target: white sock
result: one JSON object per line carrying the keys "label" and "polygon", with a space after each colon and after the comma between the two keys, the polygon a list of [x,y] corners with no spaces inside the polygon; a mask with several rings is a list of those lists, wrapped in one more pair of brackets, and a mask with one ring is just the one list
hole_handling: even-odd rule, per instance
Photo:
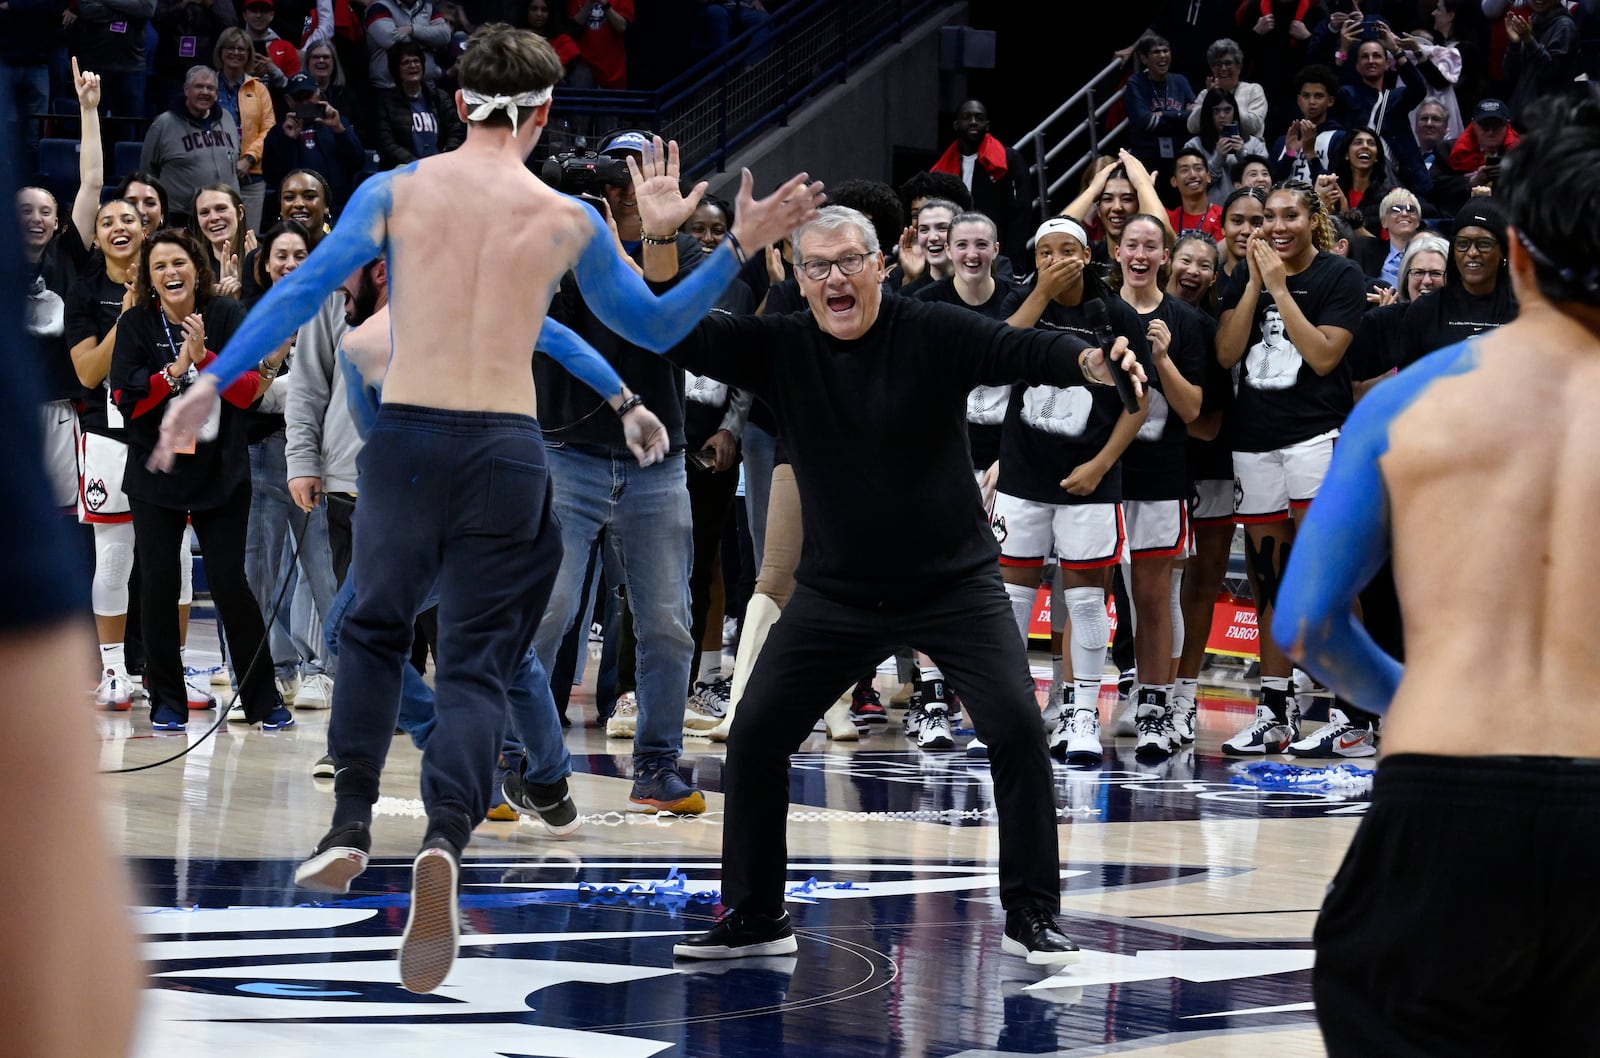
{"label": "white sock", "polygon": [[100,644],[101,664],[103,669],[116,669],[119,674],[126,675],[124,644],[119,642],[111,644]]}
{"label": "white sock", "polygon": [[1176,697],[1193,701],[1197,698],[1198,678],[1186,678],[1180,677],[1175,680],[1173,691]]}
{"label": "white sock", "polygon": [[715,650],[702,650],[700,654],[699,673],[697,679],[701,681],[708,681],[720,672],[722,660],[720,648]]}
{"label": "white sock", "polygon": [[935,680],[942,680],[944,677],[942,672],[938,666],[934,665],[924,665],[920,667],[920,677],[922,681],[927,682]]}
{"label": "white sock", "polygon": [[1109,634],[1109,618],[1106,612],[1104,589],[1091,587],[1077,587],[1064,590],[1064,609],[1070,622],[1070,655],[1075,684],[1076,708],[1096,709],[1104,670]]}
{"label": "white sock", "polygon": [[1026,647],[1030,627],[1037,588],[1022,585],[1006,583],[1005,587],[1012,606],[1013,614],[1020,634]]}
{"label": "white sock", "polygon": [[1182,567],[1172,569],[1169,600],[1172,634],[1172,648],[1171,657],[1176,660],[1182,656],[1185,632],[1181,601],[1181,590],[1184,571]]}

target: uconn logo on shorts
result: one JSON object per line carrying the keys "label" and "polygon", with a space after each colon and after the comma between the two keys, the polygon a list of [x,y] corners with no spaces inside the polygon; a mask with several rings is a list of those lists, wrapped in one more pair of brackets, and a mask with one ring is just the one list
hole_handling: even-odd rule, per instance
{"label": "uconn logo on shorts", "polygon": [[84,504],[89,511],[99,512],[108,500],[108,491],[103,479],[95,478],[86,481],[84,487]]}

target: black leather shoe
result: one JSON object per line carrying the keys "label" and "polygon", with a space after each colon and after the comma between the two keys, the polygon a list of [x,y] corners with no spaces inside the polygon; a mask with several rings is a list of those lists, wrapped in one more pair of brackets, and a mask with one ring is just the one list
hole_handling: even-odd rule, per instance
{"label": "black leather shoe", "polygon": [[675,945],[673,951],[676,957],[695,959],[734,959],[750,957],[787,955],[798,951],[788,912],[782,912],[776,917],[730,910],[711,929]]}
{"label": "black leather shoe", "polygon": [[1008,954],[1024,957],[1029,964],[1047,966],[1062,966],[1076,963],[1080,956],[1079,949],[1062,931],[1049,911],[1037,907],[1027,907],[1008,911],[1001,949]]}

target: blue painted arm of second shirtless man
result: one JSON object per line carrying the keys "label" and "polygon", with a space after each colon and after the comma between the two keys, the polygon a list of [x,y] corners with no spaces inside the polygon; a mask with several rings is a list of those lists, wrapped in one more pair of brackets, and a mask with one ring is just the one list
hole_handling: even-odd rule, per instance
{"label": "blue painted arm of second shirtless man", "polygon": [[[220,390],[255,366],[318,310],[324,298],[357,268],[388,252],[387,218],[392,207],[392,185],[413,167],[406,167],[370,177],[357,189],[335,229],[324,238],[299,268],[271,287],[205,374],[215,376]],[[713,253],[681,283],[659,298],[619,259],[613,239],[597,211],[584,204],[592,230],[574,269],[589,305],[609,328],[633,343],[662,353],[674,345],[708,312],[737,271],[738,263],[731,246]],[[597,390],[608,380],[587,357],[577,357],[563,366]],[[620,383],[604,396],[614,396],[620,389]]]}
{"label": "blue painted arm of second shirtless man", "polygon": [[1283,650],[1327,686],[1365,711],[1386,713],[1401,679],[1402,665],[1378,646],[1353,614],[1358,594],[1382,566],[1391,552],[1388,496],[1378,460],[1389,450],[1389,431],[1394,421],[1439,379],[1469,371],[1477,364],[1476,350],[1470,341],[1440,350],[1374,388],[1349,417],[1336,444],[1330,468],[1295,537],[1289,563],[1276,599],[1272,635]]}

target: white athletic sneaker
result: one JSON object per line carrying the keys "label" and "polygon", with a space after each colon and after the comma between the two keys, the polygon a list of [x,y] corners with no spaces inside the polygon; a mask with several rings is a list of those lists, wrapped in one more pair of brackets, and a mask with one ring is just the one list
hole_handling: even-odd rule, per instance
{"label": "white athletic sneaker", "polygon": [[1329,722],[1303,738],[1290,744],[1286,753],[1297,757],[1322,759],[1370,757],[1377,754],[1377,733],[1373,728],[1352,723],[1340,708],[1330,708]]}
{"label": "white athletic sneaker", "polygon": [[906,710],[903,720],[903,732],[906,738],[917,740],[926,715],[920,701],[913,700]]}
{"label": "white athletic sneaker", "polygon": [[1281,754],[1298,736],[1298,716],[1285,701],[1285,719],[1278,720],[1268,703],[1264,700],[1258,704],[1254,720],[1247,726],[1221,745],[1225,753],[1235,755]]}
{"label": "white athletic sneaker", "polygon": [[302,682],[295,699],[294,704],[297,709],[325,709],[330,707],[333,687],[333,679],[324,673],[316,673],[309,676]]}
{"label": "white athletic sneaker", "polygon": [[185,675],[185,684],[189,711],[203,711],[218,708],[218,699],[209,690],[209,681],[204,674]]}
{"label": "white athletic sneaker", "polygon": [[1172,699],[1171,716],[1174,732],[1181,744],[1191,744],[1196,741],[1198,727],[1197,700],[1190,697],[1176,696]]}
{"label": "white athletic sneaker", "polygon": [[1054,755],[1064,758],[1069,765],[1093,766],[1101,763],[1104,755],[1100,737],[1100,724],[1097,710],[1084,708],[1073,708],[1065,714],[1050,738],[1050,750]]}
{"label": "white athletic sneaker", "polygon": [[133,691],[131,682],[127,676],[114,666],[105,669],[103,677],[95,692],[96,705],[101,708],[118,711],[124,711],[130,708]]}
{"label": "white athletic sneaker", "polygon": [[686,733],[703,735],[717,727],[725,717],[729,698],[729,682],[720,676],[707,681],[696,681],[694,693],[687,700],[684,716],[683,728]]}
{"label": "white athletic sneaker", "polygon": [[606,737],[612,739],[632,739],[636,734],[638,709],[635,692],[625,692],[618,697],[613,711],[606,723]]}
{"label": "white athletic sneaker", "polygon": [[1140,692],[1136,714],[1137,740],[1135,748],[1135,758],[1144,761],[1156,761],[1163,760],[1170,756],[1178,744],[1177,738],[1163,692],[1152,689],[1145,689]]}
{"label": "white athletic sneaker", "polygon": [[975,734],[965,746],[965,755],[970,759],[987,759],[988,755],[988,747]]}
{"label": "white athletic sneaker", "polygon": [[951,730],[948,710],[943,707],[934,707],[925,710],[916,738],[920,749],[931,751],[953,749],[954,742]]}

